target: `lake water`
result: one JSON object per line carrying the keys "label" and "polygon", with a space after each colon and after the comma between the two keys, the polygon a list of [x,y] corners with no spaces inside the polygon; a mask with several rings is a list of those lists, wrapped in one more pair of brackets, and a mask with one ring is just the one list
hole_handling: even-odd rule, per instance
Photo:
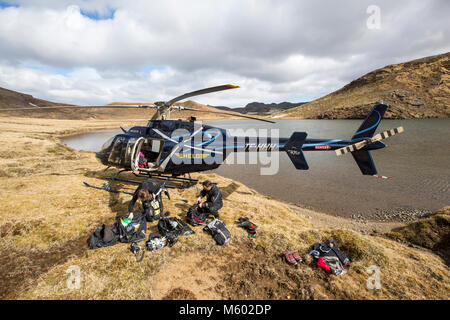
{"label": "lake water", "polygon": [[[383,120],[377,132],[401,126],[405,127],[405,132],[384,141],[389,147],[371,152],[374,161],[380,175],[393,176],[391,180],[379,179],[369,176],[363,176],[350,154],[337,157],[334,151],[326,152],[304,152],[310,168],[306,171],[295,169],[285,152],[280,152],[280,164],[278,172],[274,175],[265,176],[260,174],[261,164],[224,164],[213,172],[238,181],[264,194],[286,202],[340,216],[361,215],[370,219],[377,219],[388,211],[391,218],[394,212],[404,212],[412,214],[418,210],[422,212],[431,212],[450,204],[449,188],[450,176],[450,119],[424,119],[422,120]],[[293,131],[306,131],[309,138],[323,138],[350,139],[363,120],[279,120],[274,124],[245,120],[210,121],[208,124],[227,129],[249,128],[264,129],[278,128],[281,137],[289,137]],[[109,137],[121,132],[117,130],[102,130],[62,139],[67,145],[79,150],[98,151],[100,147]]]}

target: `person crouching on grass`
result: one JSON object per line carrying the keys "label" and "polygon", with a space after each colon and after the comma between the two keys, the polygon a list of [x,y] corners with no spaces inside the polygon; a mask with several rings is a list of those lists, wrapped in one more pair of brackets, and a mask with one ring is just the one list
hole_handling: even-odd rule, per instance
{"label": "person crouching on grass", "polygon": [[[220,190],[217,186],[218,185],[211,183],[208,179],[202,183],[203,189],[200,194],[197,200],[198,206],[198,211],[203,213],[212,214],[216,219],[220,219],[219,218],[218,210],[222,208],[223,204],[222,199],[222,194]],[[207,198],[205,202],[201,202],[202,198],[206,196]]]}

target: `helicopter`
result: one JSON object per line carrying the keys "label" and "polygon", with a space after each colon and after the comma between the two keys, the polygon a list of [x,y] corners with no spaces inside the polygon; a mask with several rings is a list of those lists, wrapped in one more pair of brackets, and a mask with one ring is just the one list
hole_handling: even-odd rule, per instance
{"label": "helicopter", "polygon": [[[122,133],[116,135],[107,140],[94,156],[107,168],[114,167],[120,169],[100,188],[85,183],[86,186],[113,192],[111,185],[114,181],[123,181],[133,183],[140,183],[135,180],[120,179],[119,175],[124,172],[131,172],[137,177],[150,178],[174,182],[177,187],[190,187],[199,181],[190,177],[191,173],[217,169],[232,152],[278,152],[285,151],[297,170],[308,170],[309,166],[304,156],[304,151],[335,151],[338,156],[351,153],[362,174],[387,179],[391,177],[378,176],[370,151],[386,147],[382,140],[404,131],[403,126],[374,135],[377,128],[388,106],[380,102],[374,106],[350,140],[332,139],[309,139],[306,132],[296,131],[289,137],[266,137],[230,136],[225,129],[203,124],[192,117],[188,120],[170,120],[171,110],[184,110],[223,114],[272,123],[276,122],[267,119],[220,111],[210,111],[176,105],[175,103],[190,97],[219,91],[240,88],[236,85],[229,84],[203,89],[187,93],[167,101],[159,101],[151,105],[123,105],[89,106],[96,108],[124,108],[157,109],[146,126],[133,126],[127,130],[121,127]],[[86,106],[51,106],[42,108],[86,108]]]}

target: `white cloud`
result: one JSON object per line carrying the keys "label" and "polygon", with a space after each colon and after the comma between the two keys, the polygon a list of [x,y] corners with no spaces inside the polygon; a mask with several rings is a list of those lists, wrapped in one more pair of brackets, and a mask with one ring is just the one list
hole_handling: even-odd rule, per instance
{"label": "white cloud", "polygon": [[[241,85],[242,89],[195,98],[200,102],[219,105],[240,106],[252,101],[276,102],[312,99],[337,89],[353,79],[383,65],[450,51],[449,19],[446,15],[450,6],[448,1],[366,1],[338,2],[329,0],[318,3],[293,1],[256,0],[219,2],[203,0],[184,2],[171,0],[161,1],[121,1],[45,0],[41,1],[15,1],[20,6],[0,9],[0,86],[61,102],[97,104],[120,100],[151,101],[170,98],[179,94],[204,87],[233,82]],[[367,15],[366,9],[372,3],[381,8],[381,30],[369,30],[366,26]],[[95,12],[106,19],[96,20],[83,16],[82,12]]]}

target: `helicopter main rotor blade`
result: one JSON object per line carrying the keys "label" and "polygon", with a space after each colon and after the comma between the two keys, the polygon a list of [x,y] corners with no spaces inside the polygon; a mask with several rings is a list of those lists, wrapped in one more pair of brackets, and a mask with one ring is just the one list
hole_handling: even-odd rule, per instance
{"label": "helicopter main rotor blade", "polygon": [[16,108],[0,109],[0,112],[3,111],[29,110],[53,109],[72,109],[79,108],[83,109],[84,108],[86,109],[93,108],[118,109],[127,108],[135,108],[142,109],[155,108],[155,106],[149,105],[112,105],[90,106],[81,106],[75,105],[69,106],[55,105],[57,106],[52,106],[32,107]]}
{"label": "helicopter main rotor blade", "polygon": [[210,111],[197,109],[185,107],[180,107],[179,110],[187,110],[199,112],[210,113],[214,113],[219,114],[228,115],[245,118],[249,119],[262,121],[270,123],[275,123],[277,122],[261,118],[243,115],[225,112],[217,111]]}
{"label": "helicopter main rotor blade", "polygon": [[205,94],[220,91],[231,89],[239,88],[240,86],[236,85],[229,84],[207,88],[199,90],[184,94],[173,99],[165,103],[165,106],[168,107],[181,100],[194,96],[202,95]]}

